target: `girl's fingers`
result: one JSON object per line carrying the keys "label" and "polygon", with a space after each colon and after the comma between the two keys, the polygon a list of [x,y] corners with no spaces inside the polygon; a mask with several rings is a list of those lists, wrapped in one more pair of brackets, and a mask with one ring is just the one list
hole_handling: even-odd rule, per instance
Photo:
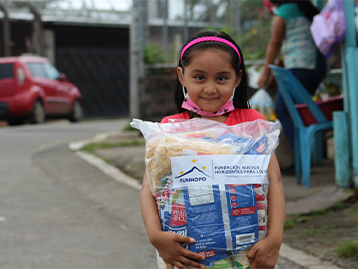
{"label": "girl's fingers", "polygon": [[205,257],[197,253],[193,252],[189,250],[184,249],[185,251],[183,252],[183,256],[184,256],[190,259],[199,260],[205,260]]}
{"label": "girl's fingers", "polygon": [[179,234],[173,234],[175,237],[175,241],[183,243],[186,243],[191,244],[195,242],[195,239],[190,237],[178,235]]}
{"label": "girl's fingers", "polygon": [[205,266],[199,263],[198,263],[186,258],[182,258],[180,262],[176,262],[175,265],[177,267],[181,269],[183,268],[186,269],[190,269],[186,266],[197,267],[195,268],[205,269]]}
{"label": "girl's fingers", "polygon": [[251,264],[254,259],[256,254],[256,250],[254,246],[248,253],[247,256],[250,261]]}
{"label": "girl's fingers", "polygon": [[[205,258],[205,257],[201,255],[194,252],[188,250],[184,248],[182,248],[182,255],[187,257],[191,259],[202,260],[206,259]],[[193,238],[179,235],[175,234],[176,237],[175,240],[176,241],[180,243],[186,243],[191,244],[195,242],[195,241]]]}
{"label": "girl's fingers", "polygon": [[184,263],[189,266],[198,268],[203,269],[206,267],[202,264],[196,262],[192,260],[186,259],[188,260]]}
{"label": "girl's fingers", "polygon": [[166,265],[167,269],[174,269],[174,266],[172,264],[166,263]]}

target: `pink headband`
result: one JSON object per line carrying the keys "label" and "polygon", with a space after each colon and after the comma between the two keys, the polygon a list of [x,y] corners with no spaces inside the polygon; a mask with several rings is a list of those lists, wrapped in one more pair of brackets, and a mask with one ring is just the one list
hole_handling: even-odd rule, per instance
{"label": "pink headband", "polygon": [[192,46],[198,43],[203,42],[210,41],[219,42],[227,45],[234,49],[237,54],[238,54],[239,60],[239,66],[241,63],[241,59],[240,54],[237,48],[234,44],[227,40],[223,38],[211,36],[206,36],[208,37],[201,37],[193,40],[186,45],[181,52],[180,61],[182,65],[182,61],[184,53]]}

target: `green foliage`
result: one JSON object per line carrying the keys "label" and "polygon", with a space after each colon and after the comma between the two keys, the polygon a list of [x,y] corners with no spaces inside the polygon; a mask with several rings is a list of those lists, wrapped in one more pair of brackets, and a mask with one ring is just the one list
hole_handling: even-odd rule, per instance
{"label": "green foliage", "polygon": [[222,31],[233,37],[233,38],[241,48],[245,60],[260,60],[265,59],[266,51],[267,46],[271,36],[271,22],[272,16],[263,7],[262,1],[242,1],[240,6],[241,14],[241,25],[249,24],[249,26],[244,29],[244,32],[239,35],[235,35],[236,31],[235,29],[229,26],[230,22],[226,22],[226,24],[221,28],[217,28],[209,26],[207,29],[212,30]]}
{"label": "green foliage", "polygon": [[288,229],[293,228],[295,227],[295,223],[294,220],[285,220],[284,227],[284,229]]}
{"label": "green foliage", "polygon": [[306,223],[308,220],[309,219],[305,216],[301,216],[303,217],[299,217],[296,221],[298,223]]}
{"label": "green foliage", "polygon": [[216,28],[211,26],[207,27],[206,29],[210,30],[221,31],[233,37],[234,33],[235,33],[235,29],[232,28],[227,25],[224,25],[224,26],[220,28]]}
{"label": "green foliage", "polygon": [[340,257],[358,257],[358,242],[352,242],[346,241],[341,244],[336,251]]}
{"label": "green foliage", "polygon": [[244,56],[244,60],[260,60],[265,59],[266,51],[267,46],[270,40],[272,31],[272,21],[273,16],[266,10],[264,8],[262,1],[242,1],[240,6],[242,23],[243,26],[247,25],[242,34],[236,38],[236,40],[240,47]]}
{"label": "green foliage", "polygon": [[170,57],[169,53],[166,53],[164,49],[157,44],[155,43],[149,43],[144,49],[144,63],[148,65],[154,64],[167,63],[170,61]]}
{"label": "green foliage", "polygon": [[[144,52],[144,64],[149,65],[168,63],[171,62],[171,55],[174,55],[173,51],[173,47],[170,48],[170,52],[168,53],[161,47],[158,44],[154,43],[150,43],[145,47]],[[147,75],[160,75],[172,73],[172,68],[154,68],[152,69],[148,69],[147,71]]]}
{"label": "green foliage", "polygon": [[315,216],[323,215],[329,212],[329,209],[323,209],[319,210],[314,210],[310,212],[310,215]]}
{"label": "green foliage", "polygon": [[122,131],[131,131],[138,130],[134,128],[130,125],[129,121],[122,129]]}
{"label": "green foliage", "polygon": [[255,27],[239,36],[238,43],[242,50],[243,55],[246,60],[252,60],[265,59],[267,45],[270,40],[271,36],[271,30],[270,23],[268,19],[263,17],[258,23]]}
{"label": "green foliage", "polygon": [[336,211],[339,211],[344,209],[348,207],[347,206],[344,202],[338,202],[334,204],[331,208]]}

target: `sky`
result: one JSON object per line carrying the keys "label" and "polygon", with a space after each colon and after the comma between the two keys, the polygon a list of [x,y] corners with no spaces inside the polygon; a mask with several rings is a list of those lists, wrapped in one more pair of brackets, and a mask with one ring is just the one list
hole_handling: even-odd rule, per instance
{"label": "sky", "polygon": [[[57,6],[66,9],[82,9],[83,5],[85,4],[87,8],[94,9],[105,10],[109,10],[113,9],[118,11],[130,11],[132,4],[132,0],[63,0],[54,4]],[[184,0],[168,0],[169,16],[170,19],[176,19],[179,15],[179,17],[183,16]],[[194,14],[198,14],[196,15],[199,16],[206,10],[206,6],[198,5],[194,8]],[[226,5],[222,5],[217,12],[218,17],[226,9]],[[217,4],[220,0],[213,0],[213,4]]]}
{"label": "sky", "polygon": [[116,10],[121,10],[126,11],[130,9],[132,4],[132,0],[68,0],[60,3],[59,5],[64,8],[79,9],[81,9],[84,3],[87,7],[104,10],[109,10],[113,8]]}

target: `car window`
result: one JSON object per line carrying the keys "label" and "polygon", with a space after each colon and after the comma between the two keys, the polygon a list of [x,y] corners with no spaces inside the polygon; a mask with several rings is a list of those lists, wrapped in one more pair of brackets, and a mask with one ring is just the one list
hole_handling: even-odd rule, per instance
{"label": "car window", "polygon": [[47,77],[47,78],[52,79],[58,79],[60,78],[60,74],[56,68],[50,63],[44,63],[43,68],[44,66],[45,73]]}
{"label": "car window", "polygon": [[28,63],[26,64],[30,71],[33,76],[36,77],[47,78],[46,74],[43,67],[43,63]]}
{"label": "car window", "polygon": [[0,79],[8,78],[12,78],[13,76],[13,63],[7,63],[5,64],[0,64]]}
{"label": "car window", "polygon": [[25,79],[25,73],[23,69],[24,68],[18,67],[17,70],[17,80],[18,84],[20,87],[24,85]]}

